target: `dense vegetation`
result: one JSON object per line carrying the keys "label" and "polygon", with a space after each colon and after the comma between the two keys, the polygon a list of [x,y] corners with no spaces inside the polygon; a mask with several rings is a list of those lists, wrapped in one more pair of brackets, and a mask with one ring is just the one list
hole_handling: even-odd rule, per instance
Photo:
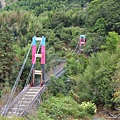
{"label": "dense vegetation", "polygon": [[[96,106],[91,102],[84,102],[80,105],[69,96],[59,96],[57,97],[52,97],[48,100],[46,100],[44,104],[40,106],[39,117],[40,120],[45,120],[43,119],[51,120],[55,120],[53,119],[57,120],[62,119],[62,120],[71,119],[75,119],[84,118],[84,116],[88,116],[88,118],[92,118],[92,115],[94,115],[96,111]],[[34,117],[32,117],[31,120],[36,120],[36,118]],[[46,110],[47,108],[47,112]]]}
{"label": "dense vegetation", "polygon": [[[5,87],[12,87],[22,63],[23,60],[31,42],[31,38],[35,35],[36,36],[45,36],[46,38],[47,58],[46,71],[48,71],[50,67],[54,67],[58,63],[57,59],[67,59],[65,68],[66,72],[61,78],[57,79],[52,76],[49,85],[48,90],[51,95],[55,96],[60,93],[64,95],[64,96],[71,95],[77,103],[74,104],[80,104],[84,101],[92,101],[97,105],[101,105],[114,108],[116,107],[120,107],[120,74],[119,76],[120,68],[120,61],[119,63],[120,51],[119,49],[120,45],[120,10],[119,8],[120,4],[120,0],[53,0],[19,0],[13,3],[9,0],[6,0],[7,6],[0,10],[0,64],[0,97],[6,92],[2,89]],[[80,55],[75,55],[74,50],[81,34],[86,34],[87,38],[87,42],[84,48],[84,54]],[[21,88],[26,79],[31,66],[31,57],[29,57],[25,70],[21,77],[21,83],[19,87]],[[39,115],[43,113],[39,113],[38,118],[42,119],[46,116],[51,119],[55,119],[58,117],[58,113],[53,113],[53,114],[49,112],[41,116]],[[68,114],[64,114],[64,109],[57,107],[62,116],[59,116],[65,118]],[[43,106],[52,101],[52,99],[48,99],[45,104],[43,102]],[[68,97],[64,97],[72,102],[71,104],[75,102]],[[57,98],[53,97],[54,101],[58,102]],[[73,118],[80,117],[76,115],[77,116],[72,115]],[[52,110],[57,106],[53,106]],[[44,110],[44,107],[39,109]],[[63,99],[61,98],[61,105]],[[46,110],[51,108],[45,108]]]}

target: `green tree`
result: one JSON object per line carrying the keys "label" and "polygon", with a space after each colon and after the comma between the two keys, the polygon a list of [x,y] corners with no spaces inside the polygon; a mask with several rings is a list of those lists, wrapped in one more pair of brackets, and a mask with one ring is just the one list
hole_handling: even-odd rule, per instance
{"label": "green tree", "polygon": [[116,69],[113,76],[112,77],[113,82],[114,86],[114,90],[113,97],[112,101],[115,103],[116,103],[115,106],[112,107],[120,107],[119,100],[120,102],[120,64],[119,60],[120,56],[120,48],[119,50],[120,46],[120,43],[118,43],[116,49],[115,53],[117,57],[116,68]]}
{"label": "green tree", "polygon": [[[99,24],[100,22],[100,30],[101,28],[102,27],[102,32],[105,32],[105,31],[103,31],[104,30],[106,30],[106,33],[107,32],[114,31],[118,33],[119,35],[120,33],[120,29],[119,31],[120,26],[120,22],[119,17],[120,10],[119,7],[120,1],[112,0],[100,1],[102,0],[96,0],[92,1],[87,9],[86,20],[85,18],[86,22],[86,26],[91,29],[92,28],[96,28],[97,26],[95,25],[98,25],[99,26],[98,22]],[[101,23],[101,20],[103,20],[103,23]],[[104,24],[105,22],[105,26]]]}
{"label": "green tree", "polygon": [[[92,54],[89,60],[89,63],[86,69],[83,74],[83,75],[80,76],[79,81],[78,87],[79,91],[79,97],[80,95],[82,100],[85,97],[85,101],[86,100],[94,100],[97,104],[102,103],[100,104],[111,105],[111,101],[113,92],[114,91],[114,87],[112,79],[112,77],[114,73],[117,60],[115,55],[113,54],[111,55],[110,53],[106,52],[102,52],[100,53]],[[86,98],[85,96],[84,95],[86,95]],[[83,98],[81,97],[83,96]]]}
{"label": "green tree", "polygon": [[85,46],[84,47],[84,53],[88,55],[91,55],[89,54],[93,53],[97,52],[101,50],[101,45],[104,44],[105,44],[103,37],[96,33],[87,33],[86,37],[87,35],[87,41]]}
{"label": "green tree", "polygon": [[74,55],[68,55],[68,59],[66,65],[66,73],[64,73],[68,76],[75,76],[81,74],[83,74],[85,69],[86,68],[88,63],[87,58],[83,55],[78,55],[72,54]]}
{"label": "green tree", "polygon": [[114,90],[113,97],[112,101],[116,103],[117,105],[116,106],[120,107],[119,103],[120,99],[120,62],[118,62],[116,68],[114,75],[112,78],[112,79],[114,82]]}
{"label": "green tree", "polygon": [[69,24],[68,19],[65,13],[66,12],[58,12],[54,13],[51,20],[52,21],[51,25],[53,29],[54,28],[58,26],[59,24],[64,23],[62,24],[66,27],[70,26],[70,22]]}
{"label": "green tree", "polygon": [[3,81],[3,83],[9,84],[12,85],[15,79],[16,75],[16,70],[17,64],[15,58],[15,52],[13,48],[14,43],[14,39],[12,31],[10,29],[7,24],[4,24],[0,29],[0,42],[1,40],[0,45],[0,76]]}
{"label": "green tree", "polygon": [[109,32],[108,36],[106,38],[106,42],[107,50],[111,53],[115,52],[116,50],[117,45],[120,38],[118,34],[115,32]]}
{"label": "green tree", "polygon": [[106,33],[106,22],[104,18],[98,18],[94,26],[93,31],[96,32],[101,35],[105,35]]}
{"label": "green tree", "polygon": [[47,88],[49,88],[49,92],[53,94],[55,97],[56,95],[62,93],[60,94],[65,94],[66,92],[65,84],[63,80],[59,78],[55,78],[54,76],[52,77],[51,78],[51,79],[49,83],[49,87]]}

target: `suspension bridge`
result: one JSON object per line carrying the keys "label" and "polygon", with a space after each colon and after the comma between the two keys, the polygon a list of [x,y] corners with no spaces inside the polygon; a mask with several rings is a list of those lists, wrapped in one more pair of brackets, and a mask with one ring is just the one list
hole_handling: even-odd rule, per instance
{"label": "suspension bridge", "polygon": [[[33,36],[35,37],[32,38],[32,42],[27,53],[25,58],[23,62],[23,64],[20,70],[16,80],[9,97],[2,111],[2,116],[10,116],[8,117],[17,116],[25,116],[27,112],[28,114],[29,109],[33,106],[36,101],[38,101],[40,105],[41,101],[41,96],[45,90],[46,86],[46,84],[45,84],[49,79],[50,78],[49,74],[45,74],[45,38],[44,36],[40,37]],[[32,50],[32,65],[29,73],[25,84],[23,90],[16,96],[15,97],[15,92],[17,88],[18,84],[20,80],[21,75],[24,69],[26,62],[31,50]],[[80,35],[80,38],[76,47],[74,51],[75,53],[79,53],[81,54],[83,53],[83,49],[82,46],[85,45],[86,41],[86,39],[85,35]],[[63,62],[57,67],[53,69],[53,73],[52,74],[57,78],[62,75],[65,71],[63,68],[65,65],[65,61],[61,61]],[[41,69],[37,70],[36,69],[36,59],[39,58],[40,58]],[[39,85],[35,85],[35,76],[37,75],[41,76],[40,77]],[[37,43],[39,43],[39,45],[37,48]]]}

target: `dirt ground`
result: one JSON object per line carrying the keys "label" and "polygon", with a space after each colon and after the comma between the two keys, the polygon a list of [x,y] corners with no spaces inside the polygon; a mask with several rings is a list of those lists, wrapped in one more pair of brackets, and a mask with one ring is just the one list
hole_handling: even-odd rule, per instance
{"label": "dirt ground", "polygon": [[94,115],[94,120],[120,120],[120,116],[118,118],[118,113],[120,115],[119,113],[120,113],[119,111],[115,111],[105,108],[103,108],[103,109],[96,113],[96,115]]}

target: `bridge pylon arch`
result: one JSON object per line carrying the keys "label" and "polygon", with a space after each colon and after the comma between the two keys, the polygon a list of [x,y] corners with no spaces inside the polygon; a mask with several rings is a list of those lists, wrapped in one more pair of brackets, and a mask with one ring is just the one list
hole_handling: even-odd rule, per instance
{"label": "bridge pylon arch", "polygon": [[[32,63],[33,67],[32,72],[32,77],[31,81],[30,86],[33,87],[35,83],[35,75],[40,75],[41,76],[40,79],[40,84],[41,88],[42,86],[45,82],[45,38],[43,35],[41,39],[41,37],[36,37],[35,35],[32,39]],[[41,58],[40,62],[41,66],[41,70],[37,70],[35,69],[36,67],[36,61],[37,57]],[[40,50],[41,48],[41,52],[39,55],[36,51],[37,44],[36,46],[37,41],[41,42],[41,46]]]}

